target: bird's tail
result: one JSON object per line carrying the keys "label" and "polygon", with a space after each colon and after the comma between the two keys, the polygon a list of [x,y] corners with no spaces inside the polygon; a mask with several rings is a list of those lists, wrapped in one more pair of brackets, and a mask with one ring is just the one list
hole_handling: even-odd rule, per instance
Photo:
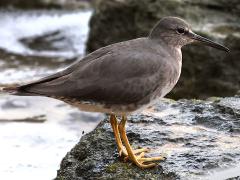
{"label": "bird's tail", "polygon": [[13,94],[17,92],[19,88],[19,86],[17,85],[8,85],[10,86],[7,85],[2,87],[0,85],[0,94]]}
{"label": "bird's tail", "polygon": [[26,96],[33,96],[37,94],[30,93],[23,90],[22,86],[18,85],[8,85],[1,87],[0,85],[0,95],[4,95],[8,94],[11,95]]}

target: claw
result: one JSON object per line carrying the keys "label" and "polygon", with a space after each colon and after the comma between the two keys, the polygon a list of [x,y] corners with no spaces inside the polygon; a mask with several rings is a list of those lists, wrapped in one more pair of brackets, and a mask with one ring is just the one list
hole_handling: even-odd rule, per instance
{"label": "claw", "polygon": [[124,157],[123,161],[126,162],[128,161],[128,156]]}
{"label": "claw", "polygon": [[139,158],[138,161],[143,162],[157,161],[162,161],[166,159],[165,157],[160,156],[158,157],[143,158]]}
{"label": "claw", "polygon": [[119,151],[119,156],[121,157],[122,156],[122,152],[124,151],[120,150]]}
{"label": "claw", "polygon": [[143,152],[149,152],[151,150],[147,148],[140,148],[142,149],[133,150],[133,153],[136,154]]}
{"label": "claw", "polygon": [[[142,148],[142,149],[133,150],[133,153],[137,156],[135,157],[140,158],[144,157],[146,151],[147,152],[150,150],[146,148]],[[123,155],[125,156],[123,160],[124,160],[125,163],[128,159],[129,161],[129,157],[126,151],[126,154]],[[137,155],[138,154],[140,155]]]}
{"label": "claw", "polygon": [[139,159],[143,157],[144,157],[145,153],[143,152],[141,153],[137,156],[137,159]]}
{"label": "claw", "polygon": [[139,167],[144,169],[147,168],[152,168],[156,166],[158,164],[155,163],[151,163],[146,165],[142,164],[138,165]]}

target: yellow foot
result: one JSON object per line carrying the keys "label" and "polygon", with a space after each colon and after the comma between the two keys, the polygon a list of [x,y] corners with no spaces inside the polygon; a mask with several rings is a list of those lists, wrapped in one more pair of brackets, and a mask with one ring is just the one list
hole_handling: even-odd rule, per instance
{"label": "yellow foot", "polygon": [[[150,150],[146,148],[141,148],[139,149],[133,150],[133,154],[137,156],[138,157],[144,157],[145,153],[145,152],[149,152]],[[123,146],[119,153],[120,157],[123,157],[124,158],[124,162],[126,162],[129,158],[126,148]]]}
{"label": "yellow foot", "polygon": [[[142,163],[142,164],[146,162],[159,161],[163,161],[167,158],[163,156],[159,156],[157,157],[138,157],[136,158],[138,162]],[[153,163],[153,164],[157,165],[154,163]]]}
{"label": "yellow foot", "polygon": [[[125,145],[128,156],[126,156],[129,160],[142,169],[155,167],[158,164],[151,162],[154,161],[165,160],[166,158],[161,156],[157,157],[153,157],[149,158],[148,157],[144,157],[145,153],[149,151],[148,149],[144,149],[134,150],[132,149],[130,144],[129,143],[126,133],[125,125],[126,123],[126,116],[122,116],[122,120],[118,126],[120,135],[124,144]],[[146,162],[149,162],[147,165]]]}
{"label": "yellow foot", "polygon": [[[155,167],[157,164],[152,162],[153,161],[161,161],[166,159],[165,157],[161,156],[157,157],[155,157],[145,158],[146,157],[140,158],[136,157],[136,158],[137,159],[133,160],[134,164],[135,164],[139,167],[144,169],[149,168]],[[143,164],[146,162],[151,162],[147,164]]]}
{"label": "yellow foot", "polygon": [[[126,161],[129,160],[136,165],[141,168],[150,168],[156,166],[157,164],[152,162],[152,161],[156,161],[165,160],[166,158],[162,156],[156,157],[145,157],[145,153],[150,151],[149,149],[145,148],[144,148],[133,150],[130,145],[126,134],[125,123],[126,125],[126,120],[127,120],[125,116],[123,116],[122,121],[118,124],[117,120],[115,115],[111,115],[110,118],[110,122],[112,126],[113,131],[117,145],[119,153],[119,156],[123,158],[125,162]],[[123,144],[122,142],[123,140]]]}
{"label": "yellow foot", "polygon": [[[130,160],[139,167],[142,168],[149,168],[154,167],[158,164],[152,162],[155,161],[162,161],[166,159],[167,158],[163,156],[153,157],[145,157],[145,152],[149,152],[151,150],[147,149],[139,149],[137,150],[133,150],[133,155],[131,157],[127,156],[123,159],[126,161],[126,160]],[[146,162],[151,162],[147,164],[146,163]]]}
{"label": "yellow foot", "polygon": [[124,157],[124,158],[128,156],[128,154],[125,147],[124,146],[120,146],[122,147],[119,147],[119,157]]}

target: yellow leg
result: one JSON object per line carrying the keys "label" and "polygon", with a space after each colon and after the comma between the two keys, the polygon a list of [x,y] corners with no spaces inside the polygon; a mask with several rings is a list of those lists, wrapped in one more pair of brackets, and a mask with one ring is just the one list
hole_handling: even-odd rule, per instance
{"label": "yellow leg", "polygon": [[110,115],[110,121],[113,131],[114,135],[117,145],[119,153],[119,156],[123,156],[121,155],[127,156],[127,152],[124,146],[123,145],[119,134],[118,123],[115,115]]}
{"label": "yellow leg", "polygon": [[[119,130],[118,122],[115,115],[110,115],[110,121],[113,131],[114,135],[117,145],[119,153],[119,156],[124,156],[124,157],[125,162],[128,158],[128,154],[125,147],[123,146],[122,141],[120,137]],[[144,156],[144,152],[148,152],[149,150],[145,148],[141,148],[143,149],[138,149],[133,151],[134,154],[137,154],[142,153],[138,156],[140,157],[143,157]]]}
{"label": "yellow leg", "polygon": [[154,163],[144,164],[144,162],[157,161],[161,160],[165,160],[165,157],[159,156],[160,157],[144,158],[144,153],[143,153],[145,149],[138,151],[138,153],[141,152],[143,152],[139,155],[135,155],[136,150],[132,150],[131,145],[130,145],[126,134],[126,130],[125,127],[127,119],[125,115],[124,117],[123,115],[122,120],[119,125],[119,129],[120,135],[123,141],[126,148],[128,154],[128,158],[135,164],[139,167],[142,168],[150,168],[155,166],[158,164]]}

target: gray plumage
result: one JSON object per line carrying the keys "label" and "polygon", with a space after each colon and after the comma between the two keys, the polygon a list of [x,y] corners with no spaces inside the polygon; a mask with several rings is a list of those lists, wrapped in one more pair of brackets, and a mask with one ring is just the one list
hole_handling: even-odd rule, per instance
{"label": "gray plumage", "polygon": [[[15,94],[20,95],[38,95],[52,97],[63,100],[72,104],[81,104],[87,102],[91,104],[100,104],[109,112],[117,113],[118,112],[124,113],[128,111],[134,111],[153,102],[156,98],[165,96],[176,84],[180,76],[182,61],[181,47],[196,40],[198,35],[192,33],[188,24],[184,21],[178,18],[172,17],[166,17],[156,24],[148,37],[140,38],[114,44],[101,48],[86,56],[65,70],[52,75],[35,82],[17,87]],[[211,46],[224,49],[225,47],[215,43]]]}

